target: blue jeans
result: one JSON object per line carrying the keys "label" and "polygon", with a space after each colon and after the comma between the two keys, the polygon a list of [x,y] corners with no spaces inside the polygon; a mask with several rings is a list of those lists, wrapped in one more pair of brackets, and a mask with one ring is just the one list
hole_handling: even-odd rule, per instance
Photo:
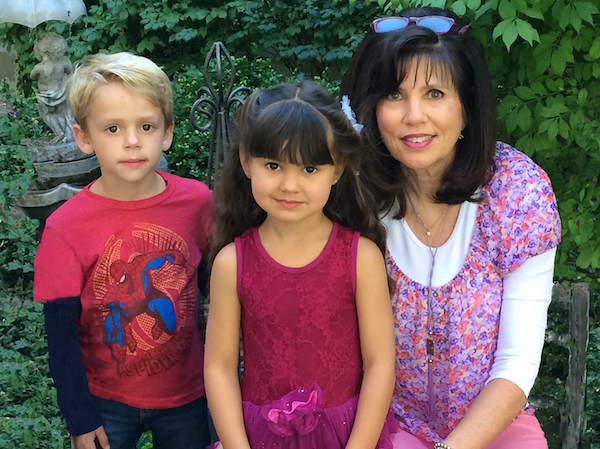
{"label": "blue jeans", "polygon": [[204,449],[210,442],[207,417],[207,406],[206,395],[198,399],[182,406],[168,409],[140,409],[115,401],[95,398],[100,409],[104,424],[104,429],[107,435],[111,449],[135,449],[138,440],[144,431],[149,430],[153,433],[153,449]]}

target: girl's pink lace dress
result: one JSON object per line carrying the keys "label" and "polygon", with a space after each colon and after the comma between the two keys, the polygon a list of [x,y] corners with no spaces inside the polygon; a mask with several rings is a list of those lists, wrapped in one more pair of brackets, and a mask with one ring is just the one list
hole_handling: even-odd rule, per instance
{"label": "girl's pink lace dress", "polygon": [[[286,267],[273,260],[262,246],[257,229],[251,229],[235,240],[238,268],[238,293],[242,308],[242,326],[244,361],[243,379],[241,385],[246,430],[252,448],[311,449],[343,449],[347,443],[354,421],[363,372],[355,300],[356,276],[356,257],[359,234],[334,224],[329,240],[319,257],[308,265],[298,268]],[[396,424],[390,412],[377,449],[392,448],[390,436]]]}

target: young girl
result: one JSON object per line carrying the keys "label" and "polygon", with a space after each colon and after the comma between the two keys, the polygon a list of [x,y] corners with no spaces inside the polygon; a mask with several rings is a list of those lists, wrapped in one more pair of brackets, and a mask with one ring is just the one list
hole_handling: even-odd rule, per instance
{"label": "young girl", "polygon": [[[363,189],[359,171],[361,139],[335,99],[311,81],[298,84],[286,84],[252,94],[237,115],[233,146],[215,190],[217,214],[215,244],[219,251],[213,262],[210,289],[210,309],[207,329],[205,375],[207,395],[216,429],[224,449],[360,449],[391,448],[390,436],[394,422],[391,413],[387,419],[394,382],[394,336],[386,271],[383,256],[385,233],[379,223],[373,200]],[[244,369],[240,392],[238,366],[240,322],[242,330]]]}

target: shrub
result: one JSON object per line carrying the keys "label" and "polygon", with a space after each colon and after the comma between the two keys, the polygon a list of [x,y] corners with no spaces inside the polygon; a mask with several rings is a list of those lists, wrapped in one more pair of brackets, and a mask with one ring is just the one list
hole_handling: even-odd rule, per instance
{"label": "shrub", "polygon": [[16,295],[26,297],[32,288],[33,274],[33,260],[37,244],[35,237],[37,222],[26,217],[16,218],[10,215],[17,201],[26,191],[35,173],[26,147],[20,144],[21,139],[35,137],[48,130],[37,118],[37,112],[34,102],[12,92],[5,81],[0,87],[0,93],[13,112],[6,115],[0,115],[0,265],[3,269],[0,273],[0,290],[11,296]]}
{"label": "shrub", "polygon": [[65,426],[56,403],[56,391],[53,386],[48,370],[46,344],[41,304],[14,300],[12,302],[0,303],[1,316],[0,325],[0,389],[0,447],[66,449],[70,447],[67,442]]}
{"label": "shrub", "polygon": [[587,365],[588,371],[588,375],[587,379],[588,385],[586,401],[586,436],[592,445],[592,448],[596,449],[600,448],[600,327],[596,327],[590,334],[590,339],[588,349]]}
{"label": "shrub", "polygon": [[0,265],[4,268],[0,273],[0,290],[10,291],[14,294],[25,294],[31,290],[33,278],[33,260],[37,246],[35,239],[35,230],[37,226],[37,221],[24,217],[17,219],[10,215],[11,209],[19,198],[25,193],[33,176],[33,168],[26,147],[15,145],[1,145],[0,150],[0,173],[2,177],[0,185]]}

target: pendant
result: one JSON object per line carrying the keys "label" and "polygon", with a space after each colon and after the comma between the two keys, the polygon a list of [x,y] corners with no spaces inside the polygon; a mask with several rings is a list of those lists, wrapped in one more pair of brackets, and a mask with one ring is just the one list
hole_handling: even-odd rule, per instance
{"label": "pendant", "polygon": [[431,356],[435,355],[435,347],[434,342],[433,340],[428,338],[426,342],[427,354]]}
{"label": "pendant", "polygon": [[426,235],[429,236],[431,235],[431,231],[426,231]]}

